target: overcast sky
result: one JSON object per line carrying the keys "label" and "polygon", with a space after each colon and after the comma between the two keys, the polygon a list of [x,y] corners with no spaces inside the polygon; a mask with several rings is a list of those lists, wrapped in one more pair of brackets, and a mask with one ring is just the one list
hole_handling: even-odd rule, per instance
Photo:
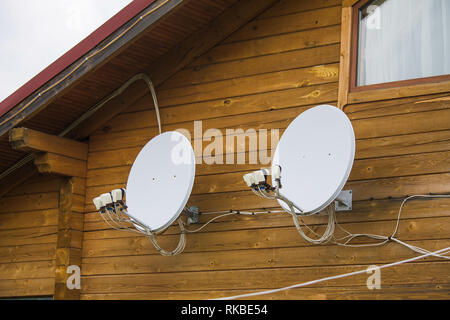
{"label": "overcast sky", "polygon": [[121,9],[131,2],[131,0],[0,0],[0,102],[87,36]]}

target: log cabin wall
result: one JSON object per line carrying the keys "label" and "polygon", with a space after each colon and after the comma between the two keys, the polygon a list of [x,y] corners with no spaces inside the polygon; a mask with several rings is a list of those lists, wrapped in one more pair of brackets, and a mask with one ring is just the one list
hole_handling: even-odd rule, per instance
{"label": "log cabin wall", "polygon": [[53,296],[55,291],[55,265],[58,228],[58,215],[59,193],[62,179],[53,177],[47,177],[36,174],[21,185],[14,188],[0,198],[0,297],[11,297]]}
{"label": "log cabin wall", "polygon": [[[151,99],[148,95],[111,120],[108,124],[90,136],[82,256],[82,299],[206,299],[279,287],[362,269],[415,256],[413,252],[392,242],[380,247],[348,248],[331,244],[316,246],[305,242],[296,231],[288,214],[273,214],[253,216],[228,216],[212,223],[200,232],[187,235],[187,246],[182,254],[172,257],[161,257],[147,238],[110,229],[101,219],[90,201],[97,195],[125,185],[133,161],[146,142],[158,133]],[[341,29],[341,0],[304,1],[286,0],[278,3],[168,80],[158,91],[163,130],[188,129],[193,137],[193,120],[202,120],[203,132],[211,128],[280,129],[280,133],[300,112],[322,103],[338,105],[339,69]],[[356,160],[346,189],[353,190],[353,208],[351,212],[338,214],[338,221],[351,232],[389,235],[394,229],[401,200],[407,195],[450,192],[450,101],[448,95],[440,94],[373,102],[345,104],[344,110],[351,119],[357,140]],[[293,299],[374,299],[449,298],[449,263],[435,258],[429,258],[383,271],[381,275],[381,289],[369,290],[366,285],[368,274],[337,280],[256,298]],[[197,165],[196,179],[189,204],[199,206],[201,211],[273,208],[277,203],[256,197],[244,184],[241,175],[262,165],[248,163],[243,165],[207,164]],[[398,233],[400,239],[430,250],[436,250],[450,245],[450,200],[446,199],[413,200],[404,207]],[[178,228],[172,226],[159,238],[163,247],[174,248],[178,240]],[[317,232],[323,231],[327,218],[321,214],[304,219]],[[202,223],[213,217],[201,216]]]}

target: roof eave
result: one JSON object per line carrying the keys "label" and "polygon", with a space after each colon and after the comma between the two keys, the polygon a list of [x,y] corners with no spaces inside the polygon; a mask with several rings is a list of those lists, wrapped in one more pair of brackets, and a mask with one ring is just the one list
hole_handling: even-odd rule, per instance
{"label": "roof eave", "polygon": [[[180,4],[184,0],[135,0],[115,15],[87,37],[0,103],[0,137],[26,118],[53,100],[57,94],[66,89],[80,78],[98,65],[104,62],[123,46]],[[114,40],[114,44],[104,49],[104,45],[122,33],[124,33],[118,40]],[[90,63],[84,63],[87,57],[91,56],[96,50],[101,52],[92,57]],[[53,88],[40,96],[39,92],[49,87]],[[142,18],[138,19],[156,7],[158,9]],[[134,24],[133,28],[125,32],[129,26]],[[77,67],[76,74],[72,70]],[[70,78],[66,76],[70,73]]]}

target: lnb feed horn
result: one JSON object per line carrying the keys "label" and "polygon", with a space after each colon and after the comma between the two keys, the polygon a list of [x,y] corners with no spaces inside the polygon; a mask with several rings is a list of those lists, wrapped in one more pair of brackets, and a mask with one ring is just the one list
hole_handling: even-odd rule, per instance
{"label": "lnb feed horn", "polygon": [[109,193],[104,193],[100,195],[100,201],[102,205],[102,207],[110,205],[114,202],[111,194]]}
{"label": "lnb feed horn", "polygon": [[111,191],[112,198],[113,202],[123,201],[125,194],[125,189],[121,188],[122,189],[115,189]]}
{"label": "lnb feed horn", "polygon": [[99,197],[94,198],[93,201],[94,204],[97,210],[99,210],[104,207],[103,202],[101,199],[100,195]]}

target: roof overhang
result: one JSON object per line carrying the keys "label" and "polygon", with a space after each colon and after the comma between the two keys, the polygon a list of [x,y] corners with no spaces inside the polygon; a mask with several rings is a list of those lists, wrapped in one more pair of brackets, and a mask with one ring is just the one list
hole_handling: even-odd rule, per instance
{"label": "roof overhang", "polygon": [[69,87],[86,74],[102,64],[119,51],[128,43],[138,36],[150,26],[181,4],[184,0],[135,0],[128,5],[87,37],[0,103],[0,136],[46,105],[59,93]]}
{"label": "roof overhang", "polygon": [[[137,81],[122,92],[122,88],[139,74],[148,74],[157,90],[163,86],[165,81],[190,64],[197,57],[202,55],[277,2],[277,0],[137,0],[129,5],[73,49],[0,104],[3,114],[0,118],[0,180],[30,161],[32,154],[26,155],[25,151],[12,149],[7,134],[14,127],[23,127],[43,133],[82,141],[94,132],[107,129],[107,121],[149,93],[144,81]],[[120,94],[109,100],[119,90]],[[99,104],[102,108],[93,112]]]}

